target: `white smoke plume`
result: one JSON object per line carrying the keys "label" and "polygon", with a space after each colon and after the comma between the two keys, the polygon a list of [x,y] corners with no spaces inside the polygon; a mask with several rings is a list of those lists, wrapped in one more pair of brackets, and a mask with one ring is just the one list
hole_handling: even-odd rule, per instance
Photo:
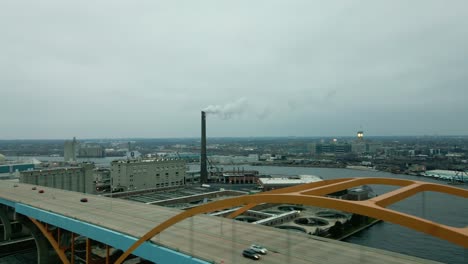
{"label": "white smoke plume", "polygon": [[247,109],[249,105],[246,98],[241,98],[233,102],[222,105],[209,105],[209,106],[202,110],[203,111],[208,114],[218,115],[217,116],[223,119],[229,119],[234,117],[235,116],[239,116],[243,114]]}

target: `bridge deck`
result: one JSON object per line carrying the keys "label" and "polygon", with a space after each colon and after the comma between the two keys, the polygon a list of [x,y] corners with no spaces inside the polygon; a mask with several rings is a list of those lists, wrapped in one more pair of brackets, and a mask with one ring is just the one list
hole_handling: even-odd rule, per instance
{"label": "bridge deck", "polygon": [[[253,243],[262,244],[270,250],[269,254],[262,257],[261,263],[361,263],[365,262],[374,263],[436,263],[434,262],[394,253],[331,240],[318,238],[259,225],[249,224],[222,218],[204,215],[200,215],[184,221],[170,228],[151,240],[155,243],[201,259],[218,263],[250,263],[254,261],[242,257],[241,251]],[[32,190],[33,185],[19,183],[15,188],[14,183],[6,181],[0,181],[0,198],[14,202],[24,204],[112,230],[138,238],[163,221],[179,213],[179,210],[118,199],[79,193],[43,187],[36,187],[45,191],[41,194]],[[79,202],[82,197],[88,197],[88,203]]]}

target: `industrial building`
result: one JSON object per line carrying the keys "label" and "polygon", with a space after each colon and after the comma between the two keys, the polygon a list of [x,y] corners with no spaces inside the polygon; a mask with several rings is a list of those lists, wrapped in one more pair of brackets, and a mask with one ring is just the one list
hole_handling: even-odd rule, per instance
{"label": "industrial building", "polygon": [[110,191],[110,169],[108,168],[97,168],[92,172],[94,173],[93,177],[96,184],[96,191],[99,193],[106,192]]}
{"label": "industrial building", "polygon": [[113,190],[128,191],[169,187],[180,186],[185,185],[185,181],[186,165],[185,161],[177,159],[128,159],[126,160],[118,160],[111,162],[111,185]]}
{"label": "industrial building", "polygon": [[308,147],[309,151],[313,154],[319,154],[330,153],[338,155],[341,154],[350,153],[352,148],[350,144],[344,143],[323,143],[315,144],[313,143],[308,145]]}
{"label": "industrial building", "polygon": [[26,163],[15,163],[1,164],[0,167],[0,175],[12,176],[16,175],[17,172],[32,170],[34,169],[35,165],[34,163],[28,163],[30,162]]}
{"label": "industrial building", "polygon": [[20,182],[41,186],[43,186],[85,193],[96,193],[96,189],[94,179],[94,164],[90,163],[83,163],[78,166],[68,167],[45,168],[28,171],[24,171],[20,173]]}
{"label": "industrial building", "polygon": [[248,170],[246,171],[238,169],[239,170],[225,171],[220,173],[219,177],[219,181],[223,183],[236,184],[253,184],[258,183],[259,179],[259,172],[254,170]]}
{"label": "industrial building", "polygon": [[356,142],[352,143],[351,148],[352,152],[355,153],[359,154],[366,153],[367,151],[367,146],[366,142],[358,141],[360,142]]}
{"label": "industrial building", "polygon": [[362,131],[358,131],[357,134],[357,138],[351,145],[351,151],[354,153],[358,154],[369,153],[371,154],[376,153],[381,150],[382,150],[383,146],[383,145],[379,143],[371,142],[364,140],[364,132]]}
{"label": "industrial building", "polygon": [[382,150],[384,146],[380,143],[370,142],[364,139],[364,131],[357,131],[357,137],[354,141],[350,142],[337,142],[337,139],[335,139],[331,142],[327,143],[311,143],[307,145],[307,149],[312,155],[331,154],[339,155],[343,154],[352,153],[358,154],[371,153],[376,153]]}
{"label": "industrial building", "polygon": [[40,164],[41,163],[37,160],[33,159],[28,161],[7,161],[5,156],[1,154],[0,155],[0,178],[8,178],[17,176],[19,172],[23,171],[32,170],[35,168],[36,164]]}
{"label": "industrial building", "polygon": [[297,185],[321,181],[323,180],[320,176],[310,175],[299,175],[297,176],[284,177],[266,178],[259,178],[259,184],[261,188],[264,191],[268,191]]}
{"label": "industrial building", "polygon": [[228,155],[230,156],[222,155],[213,155],[209,157],[209,159],[212,163],[227,164],[242,164],[258,162],[259,160],[259,155],[257,154],[250,154],[247,156],[238,156]]}
{"label": "industrial building", "polygon": [[67,162],[71,162],[76,161],[76,159],[78,152],[78,143],[75,137],[74,137],[72,141],[68,140],[64,142],[64,161]]}
{"label": "industrial building", "polygon": [[87,144],[85,145],[81,145],[79,148],[78,153],[78,157],[85,158],[98,158],[105,157],[105,150],[102,146],[98,145],[91,145]]}

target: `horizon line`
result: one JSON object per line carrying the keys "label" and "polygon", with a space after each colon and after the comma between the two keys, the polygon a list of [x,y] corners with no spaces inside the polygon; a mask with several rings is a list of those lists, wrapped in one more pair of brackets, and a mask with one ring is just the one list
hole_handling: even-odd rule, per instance
{"label": "horizon line", "polygon": [[[355,138],[356,136],[345,135],[347,136],[329,135],[331,136],[211,136],[207,136],[207,138],[224,139],[234,139],[263,138]],[[199,139],[200,137],[190,136],[192,137],[100,137],[90,138],[82,137],[84,138],[75,137],[79,140],[138,140],[159,139],[163,140],[180,139]],[[428,135],[420,134],[418,135],[365,135],[365,138],[386,137],[396,137],[394,138],[403,137],[468,137],[468,135],[452,135],[448,134],[432,135]],[[10,141],[47,140],[70,140],[74,138],[72,137],[70,138],[13,138],[9,139],[5,138],[0,138],[0,141]]]}

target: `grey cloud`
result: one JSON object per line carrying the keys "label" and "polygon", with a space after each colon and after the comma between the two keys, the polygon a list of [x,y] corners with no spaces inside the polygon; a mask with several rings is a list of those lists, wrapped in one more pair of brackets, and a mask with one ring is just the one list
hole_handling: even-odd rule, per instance
{"label": "grey cloud", "polygon": [[[229,120],[210,119],[209,136],[333,135],[351,135],[361,124],[372,134],[421,134],[438,129],[439,134],[466,134],[468,126],[456,118],[468,114],[464,101],[467,96],[468,47],[468,3],[463,0],[443,1],[427,0],[405,1],[243,1],[231,2],[209,1],[82,1],[3,1],[0,11],[0,109],[5,126],[0,133],[0,138],[138,137],[199,136],[199,111],[209,105],[221,105],[246,97],[245,113]],[[427,114],[444,120],[441,128],[425,122]],[[33,125],[41,129],[29,129]]]}

